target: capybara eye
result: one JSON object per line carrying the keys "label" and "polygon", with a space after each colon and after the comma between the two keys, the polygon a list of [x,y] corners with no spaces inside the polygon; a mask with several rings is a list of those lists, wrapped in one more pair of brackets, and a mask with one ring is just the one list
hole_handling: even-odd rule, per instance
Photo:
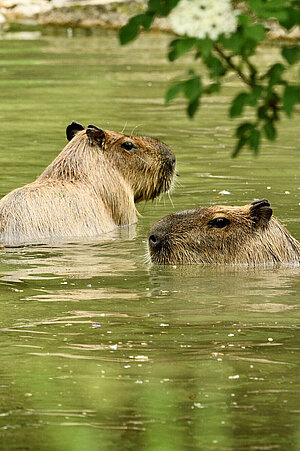
{"label": "capybara eye", "polygon": [[136,148],[134,144],[130,141],[129,141],[122,143],[121,147],[128,151],[132,150]]}
{"label": "capybara eye", "polygon": [[208,222],[208,225],[211,227],[218,228],[222,228],[230,224],[230,222],[227,218],[223,218],[219,217],[220,218],[216,218]]}

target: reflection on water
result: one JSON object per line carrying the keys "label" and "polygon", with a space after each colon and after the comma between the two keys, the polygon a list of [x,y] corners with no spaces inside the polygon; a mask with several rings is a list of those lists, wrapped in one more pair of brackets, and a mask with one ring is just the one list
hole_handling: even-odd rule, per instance
{"label": "reflection on water", "polygon": [[[134,238],[136,226],[132,225],[127,227],[123,227],[98,238],[88,239],[83,242],[79,239],[60,244],[56,242],[51,245],[41,245],[18,247],[5,247],[2,251],[2,262],[6,262],[5,267],[14,268],[13,270],[3,271],[0,280],[4,281],[19,282],[25,279],[40,279],[44,276],[47,279],[67,276],[71,278],[78,277],[89,278],[100,274],[105,275],[117,270],[121,271],[124,267],[123,260],[127,255],[127,250],[123,243]],[[117,256],[112,256],[108,255],[112,246],[115,246]],[[133,260],[131,264],[131,269],[135,268]]]}
{"label": "reflection on water", "polygon": [[[0,327],[1,331],[0,436],[3,449],[75,450],[92,449],[202,450],[299,449],[299,282],[300,269],[291,267],[264,268],[206,267],[156,267],[145,263],[147,229],[159,218],[172,211],[172,203],[165,197],[161,201],[137,206],[141,214],[137,227],[125,228],[96,240],[0,249]],[[171,196],[177,210],[215,203],[242,204],[259,197],[269,197],[275,212],[299,239],[299,185],[295,175],[298,159],[296,118],[283,124],[277,144],[265,148],[265,154],[255,161],[246,154],[236,161],[227,157],[233,145],[232,135],[233,125],[225,116],[229,96],[239,84],[230,74],[223,95],[207,99],[198,121],[188,122],[181,101],[166,109],[160,100],[167,81],[180,73],[181,67],[167,65],[160,51],[168,39],[160,35],[151,35],[125,49],[119,49],[114,32],[105,33],[98,37],[77,37],[67,40],[60,36],[43,36],[35,41],[2,41],[0,79],[3,110],[1,142],[6,150],[0,151],[0,194],[34,179],[64,145],[64,127],[73,119],[119,130],[126,124],[128,130],[141,123],[140,132],[160,137],[176,150],[181,184]],[[262,64],[268,64],[277,49],[267,48],[261,53]],[[230,195],[218,194],[225,189]]]}

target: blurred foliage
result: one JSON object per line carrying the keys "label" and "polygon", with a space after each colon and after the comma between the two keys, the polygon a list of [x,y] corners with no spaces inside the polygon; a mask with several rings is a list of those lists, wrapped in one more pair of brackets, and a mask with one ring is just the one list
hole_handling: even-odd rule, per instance
{"label": "blurred foliage", "polygon": [[[181,94],[187,99],[187,115],[192,118],[198,110],[202,96],[220,91],[225,75],[230,71],[234,71],[245,85],[245,90],[241,92],[232,100],[229,112],[230,117],[235,118],[243,115],[246,106],[253,108],[255,113],[255,118],[250,122],[242,122],[236,129],[237,142],[233,153],[234,157],[247,145],[252,149],[254,153],[258,154],[263,136],[272,141],[276,139],[276,126],[280,119],[282,113],[291,116],[295,105],[300,102],[300,85],[288,82],[285,75],[289,68],[300,60],[300,46],[287,44],[282,46],[280,62],[274,63],[266,72],[255,64],[255,57],[258,47],[265,38],[267,30],[266,22],[275,20],[289,31],[295,25],[300,23],[300,4],[298,0],[249,0],[238,17],[238,26],[236,31],[228,36],[221,34],[216,41],[209,38],[201,39],[185,36],[176,38],[170,42],[168,56],[170,63],[189,52],[193,53],[196,59],[201,59],[207,68],[209,78],[209,82],[204,83],[200,75],[190,70],[185,80],[172,85],[166,93],[166,104]],[[136,38],[142,29],[148,30],[156,17],[167,17],[180,0],[149,0],[147,9],[144,13],[132,17],[129,21],[120,31],[120,41],[123,46]]]}

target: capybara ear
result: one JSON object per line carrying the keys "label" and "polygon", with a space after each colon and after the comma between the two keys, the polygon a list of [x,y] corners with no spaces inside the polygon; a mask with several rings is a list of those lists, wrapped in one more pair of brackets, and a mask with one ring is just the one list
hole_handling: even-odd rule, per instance
{"label": "capybara ear", "polygon": [[262,226],[266,225],[269,221],[272,215],[272,209],[268,200],[266,199],[262,199],[254,201],[250,204],[250,215],[256,226]]}
{"label": "capybara ear", "polygon": [[86,128],[86,133],[89,139],[91,145],[96,144],[100,147],[102,147],[102,143],[105,137],[105,133],[104,130],[98,127],[93,125],[89,125],[87,129]]}
{"label": "capybara ear", "polygon": [[84,127],[80,124],[73,120],[71,124],[67,126],[66,131],[66,133],[68,141],[69,141],[74,137],[76,133],[82,130],[84,130]]}

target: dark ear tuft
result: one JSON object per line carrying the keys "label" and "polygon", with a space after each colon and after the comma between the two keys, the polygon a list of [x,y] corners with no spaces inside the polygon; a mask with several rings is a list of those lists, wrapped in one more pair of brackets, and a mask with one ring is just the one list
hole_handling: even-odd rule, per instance
{"label": "dark ear tuft", "polygon": [[74,137],[76,133],[82,130],[84,130],[84,127],[80,124],[74,121],[73,120],[71,124],[67,126],[66,131],[66,133],[68,141],[69,141]]}
{"label": "dark ear tuft", "polygon": [[87,129],[86,128],[86,133],[90,142],[91,145],[96,144],[100,147],[102,147],[102,143],[105,137],[105,133],[104,130],[98,127],[93,125],[89,125]]}
{"label": "dark ear tuft", "polygon": [[251,205],[256,206],[254,205],[259,205],[270,206],[270,204],[268,200],[264,198],[265,199],[254,200],[256,201],[251,202]]}
{"label": "dark ear tuft", "polygon": [[259,226],[261,227],[267,225],[272,215],[272,209],[268,200],[266,199],[262,199],[253,202],[249,205],[251,205],[250,210],[250,215],[256,227]]}

